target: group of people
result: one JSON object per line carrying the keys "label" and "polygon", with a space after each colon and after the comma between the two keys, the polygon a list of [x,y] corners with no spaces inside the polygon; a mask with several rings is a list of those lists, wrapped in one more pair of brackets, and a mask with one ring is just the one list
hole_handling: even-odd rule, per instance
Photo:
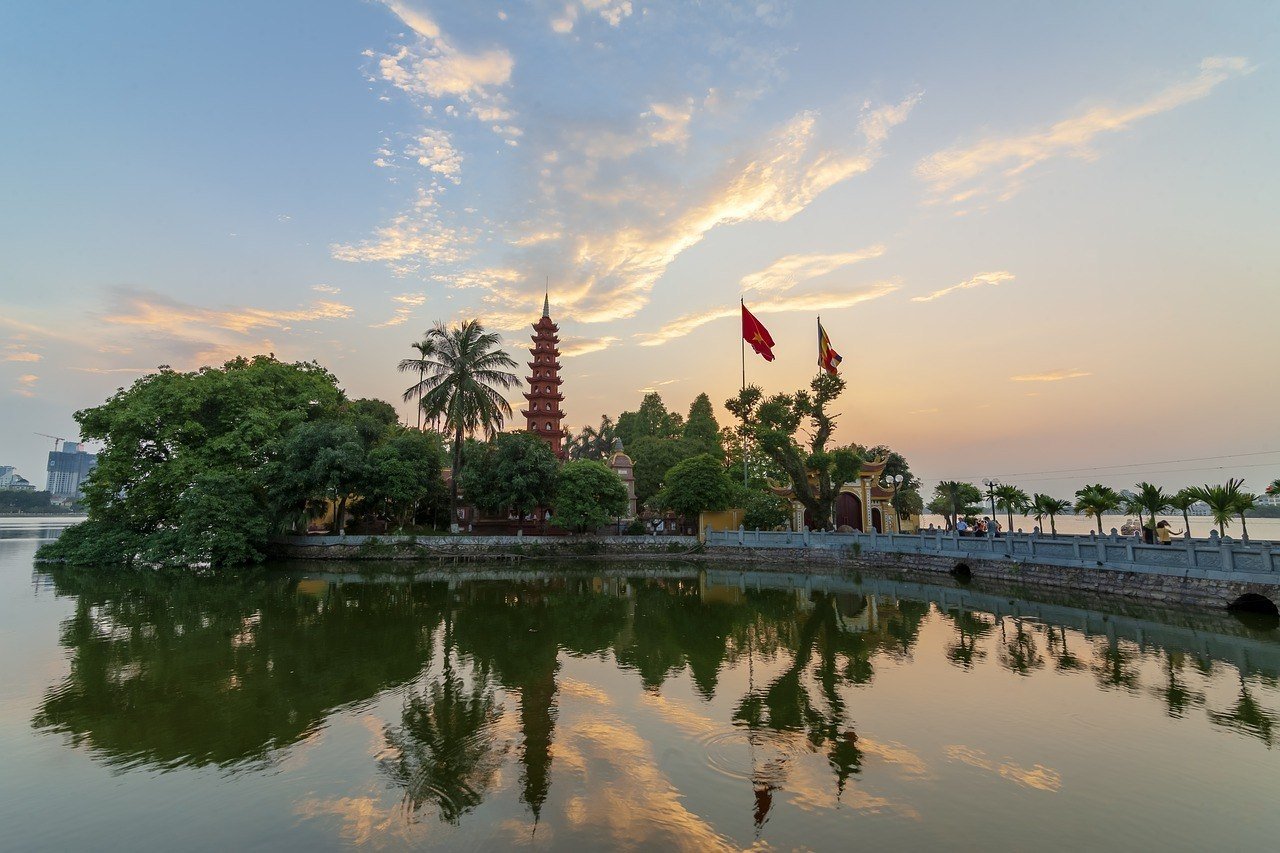
{"label": "group of people", "polygon": [[[955,526],[955,531],[961,536],[989,536],[998,537],[1003,529],[998,520],[985,515],[982,520],[978,521],[971,525],[962,518],[958,519]],[[936,530],[934,524],[930,523],[928,529],[921,532],[932,532]]]}

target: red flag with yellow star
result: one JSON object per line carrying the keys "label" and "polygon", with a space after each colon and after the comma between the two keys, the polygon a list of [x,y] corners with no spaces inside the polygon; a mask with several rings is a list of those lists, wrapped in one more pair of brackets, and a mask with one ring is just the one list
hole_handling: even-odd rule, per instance
{"label": "red flag with yellow star", "polygon": [[767,361],[774,361],[772,349],[774,342],[769,332],[757,318],[742,303],[742,334],[745,341],[752,346],[753,350]]}

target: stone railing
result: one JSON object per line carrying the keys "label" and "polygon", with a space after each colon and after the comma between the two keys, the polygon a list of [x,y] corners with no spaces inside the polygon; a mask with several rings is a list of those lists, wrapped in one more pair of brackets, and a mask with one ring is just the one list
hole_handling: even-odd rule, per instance
{"label": "stone railing", "polygon": [[1038,534],[1008,534],[997,537],[968,537],[940,532],[913,534],[844,533],[813,531],[748,531],[743,529],[720,531],[707,528],[705,540],[709,548],[728,548],[842,551],[863,555],[884,554],[917,554],[953,558],[959,563],[966,559],[1005,560],[1034,564],[1151,573],[1169,576],[1225,577],[1280,585],[1280,558],[1271,542],[1245,542],[1224,538],[1177,540],[1169,545],[1147,545],[1132,537],[1108,536],[1051,537]]}

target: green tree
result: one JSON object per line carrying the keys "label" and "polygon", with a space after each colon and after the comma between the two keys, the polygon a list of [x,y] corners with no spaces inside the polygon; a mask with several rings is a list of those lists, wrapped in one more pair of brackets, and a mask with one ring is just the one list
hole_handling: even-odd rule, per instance
{"label": "green tree", "polygon": [[333,419],[299,424],[285,438],[278,464],[273,466],[272,491],[281,510],[290,513],[294,526],[305,518],[309,502],[317,500],[332,501],[334,508],[334,531],[341,536],[345,531],[347,501],[367,478],[368,450],[355,423],[348,419]]}
{"label": "green tree", "polygon": [[707,452],[681,461],[667,472],[659,500],[662,506],[674,511],[688,519],[696,521],[699,512],[705,510],[722,510],[729,507],[734,497],[733,483],[720,460]]}
{"label": "green tree", "polygon": [[711,401],[706,393],[701,393],[696,397],[691,405],[687,419],[684,424],[682,435],[683,439],[697,448],[699,453],[709,453],[723,462],[725,455],[725,449],[720,438],[720,428],[716,420]]}
{"label": "green tree", "polygon": [[1071,511],[1071,505],[1068,501],[1054,498],[1045,494],[1037,493],[1032,497],[1031,508],[1043,531],[1042,518],[1046,516],[1050,519],[1051,535],[1056,536],[1056,515]]}
{"label": "green tree", "polygon": [[941,481],[936,485],[934,497],[927,507],[930,511],[943,516],[946,521],[948,530],[955,529],[958,519],[974,515],[979,511],[982,495],[978,488],[972,484],[958,481]]}
{"label": "green tree", "polygon": [[601,415],[599,427],[584,426],[578,434],[570,437],[566,444],[566,451],[570,459],[590,459],[598,461],[605,461],[613,449],[617,436],[614,421],[607,415]]}
{"label": "green tree", "polygon": [[[807,389],[763,399],[763,392],[756,386],[749,386],[725,403],[726,409],[748,427],[759,450],[783,470],[790,481],[794,496],[808,511],[815,524],[825,527],[831,522],[833,506],[839,487],[857,475],[861,461],[856,452],[848,447],[829,450],[827,446],[835,426],[836,416],[828,412],[828,408],[846,388],[843,378],[823,373],[815,377]],[[802,446],[795,437],[804,425],[809,437],[808,446]]]}
{"label": "green tree", "polygon": [[741,506],[744,512],[742,524],[747,530],[770,530],[787,525],[791,517],[789,502],[769,491],[746,489],[735,483],[737,496],[735,503]]}
{"label": "green tree", "polygon": [[88,519],[42,550],[43,555],[80,564],[149,564],[230,566],[261,559],[268,534],[293,520],[271,500],[272,464],[279,458],[285,437],[298,425],[336,417],[341,397],[334,376],[314,363],[283,363],[270,356],[257,356],[185,373],[166,368],[141,378],[100,405],[75,413],[83,438],[101,442],[97,467],[84,487]]}
{"label": "green tree", "polygon": [[638,440],[645,437],[672,439],[679,437],[683,427],[682,419],[679,414],[668,411],[659,394],[654,391],[645,395],[637,411],[624,411],[617,420],[616,435],[623,440],[625,446],[629,451]]}
{"label": "green tree", "polygon": [[[855,452],[863,459],[883,459],[885,463],[880,482],[881,486],[894,492],[891,503],[900,519],[919,514],[924,511],[924,502],[919,493],[921,482],[911,471],[909,464],[904,456],[886,445],[881,444],[871,447],[860,445],[854,445]],[[895,484],[895,477],[902,479]]]}
{"label": "green tree", "polygon": [[418,431],[403,430],[369,452],[361,495],[370,506],[380,508],[402,528],[411,522],[425,502],[438,508],[446,490],[441,474],[444,463],[444,449],[439,436]]}
{"label": "green tree", "polygon": [[556,488],[558,463],[549,445],[537,435],[523,431],[499,434],[491,443],[470,443],[462,476],[462,488],[471,503],[490,512],[513,511],[523,515],[552,504]]}
{"label": "green tree", "polygon": [[1185,538],[1191,538],[1189,518],[1189,511],[1199,500],[1196,496],[1193,488],[1188,487],[1180,490],[1168,498],[1170,508],[1178,510],[1184,518],[1184,530],[1183,534]]}
{"label": "green tree", "polygon": [[603,463],[595,460],[576,460],[563,464],[556,477],[556,496],[553,517],[557,524],[577,534],[594,531],[627,512],[628,500],[626,489],[619,477]]}
{"label": "green tree", "polygon": [[1133,506],[1138,512],[1141,522],[1141,513],[1146,512],[1149,518],[1148,528],[1154,533],[1157,523],[1156,516],[1165,512],[1171,508],[1170,495],[1166,494],[1162,488],[1147,482],[1143,482],[1136,485],[1137,492],[1133,499]]}
{"label": "green tree", "polygon": [[430,356],[424,356],[422,406],[429,419],[440,419],[452,435],[452,478],[451,483],[452,517],[456,519],[464,437],[477,432],[491,436],[502,427],[511,410],[501,391],[518,386],[518,378],[510,371],[517,363],[501,347],[500,335],[487,332],[477,320],[469,320],[450,329],[439,323],[427,332],[425,337],[432,345]]}
{"label": "green tree", "polygon": [[1007,511],[1008,525],[1007,531],[1013,532],[1013,515],[1015,511],[1025,516],[1031,505],[1031,500],[1025,491],[1015,486],[1008,484],[1002,484],[994,488],[997,506]]}
{"label": "green tree", "polygon": [[1191,494],[1208,505],[1215,523],[1219,524],[1224,535],[1233,515],[1238,515],[1242,526],[1242,539],[1248,540],[1246,513],[1256,505],[1257,495],[1243,491],[1244,479],[1231,478],[1225,485],[1211,487],[1207,485],[1189,490]]}
{"label": "green tree", "polygon": [[666,473],[678,463],[697,454],[697,447],[681,438],[662,438],[654,436],[642,436],[629,446],[624,445],[633,461],[637,502],[643,506],[661,490]]}
{"label": "green tree", "polygon": [[427,389],[426,378],[429,368],[429,362],[435,351],[435,345],[431,337],[425,335],[421,340],[410,345],[419,355],[415,358],[402,359],[398,364],[397,370],[402,373],[410,373],[416,375],[417,381],[403,392],[402,398],[403,402],[416,401],[415,406],[417,413],[417,427],[421,431],[423,410],[422,399]]}
{"label": "green tree", "polygon": [[1121,507],[1122,498],[1113,488],[1100,484],[1095,484],[1083,487],[1075,493],[1075,512],[1096,519],[1099,535],[1103,535],[1103,518],[1106,513],[1116,511]]}

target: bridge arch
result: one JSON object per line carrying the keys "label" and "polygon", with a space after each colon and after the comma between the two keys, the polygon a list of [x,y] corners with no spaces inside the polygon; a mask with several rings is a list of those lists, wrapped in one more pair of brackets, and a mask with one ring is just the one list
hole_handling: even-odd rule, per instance
{"label": "bridge arch", "polygon": [[1242,594],[1228,605],[1228,611],[1258,613],[1275,616],[1280,616],[1280,608],[1273,599],[1261,594],[1252,592]]}

